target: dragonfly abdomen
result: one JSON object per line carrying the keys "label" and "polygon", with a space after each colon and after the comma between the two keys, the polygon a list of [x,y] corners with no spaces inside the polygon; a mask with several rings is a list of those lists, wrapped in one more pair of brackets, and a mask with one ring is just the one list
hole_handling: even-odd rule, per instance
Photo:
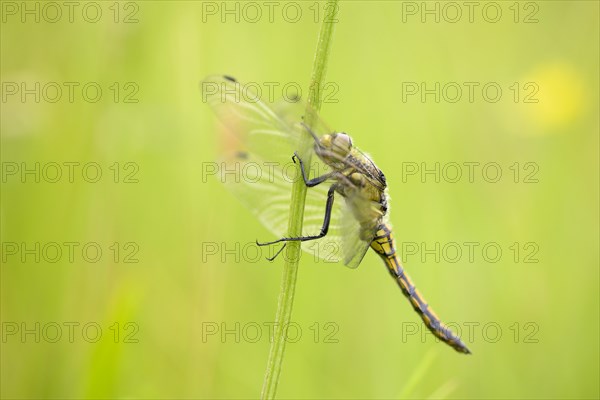
{"label": "dragonfly abdomen", "polygon": [[383,259],[391,275],[397,282],[403,293],[410,301],[414,309],[421,317],[428,329],[437,337],[454,348],[458,352],[470,354],[470,351],[466,346],[439,318],[429,306],[403,269],[400,259],[396,251],[395,244],[391,228],[388,224],[384,223],[379,225],[376,235],[371,244],[371,248],[375,250]]}

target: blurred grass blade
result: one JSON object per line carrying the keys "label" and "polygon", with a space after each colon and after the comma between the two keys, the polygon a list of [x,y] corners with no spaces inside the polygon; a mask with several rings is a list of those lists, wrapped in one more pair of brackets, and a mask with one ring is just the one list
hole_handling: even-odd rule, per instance
{"label": "blurred grass blade", "polygon": [[450,394],[454,392],[457,389],[458,385],[454,380],[449,380],[432,393],[432,394],[427,398],[432,400],[437,399],[444,399],[449,398]]}
{"label": "blurred grass blade", "polygon": [[398,398],[402,399],[410,397],[414,397],[414,390],[421,382],[430,368],[434,361],[436,357],[436,351],[432,349],[433,350],[428,351],[421,361],[413,371],[413,372],[405,384],[403,388],[398,397]]}

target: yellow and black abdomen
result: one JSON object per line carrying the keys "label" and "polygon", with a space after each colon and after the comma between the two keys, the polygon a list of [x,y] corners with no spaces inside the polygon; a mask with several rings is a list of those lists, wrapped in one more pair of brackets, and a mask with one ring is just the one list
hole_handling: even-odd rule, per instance
{"label": "yellow and black abdomen", "polygon": [[421,317],[428,329],[437,337],[454,348],[459,352],[469,354],[470,352],[464,343],[444,324],[441,321],[425,301],[403,269],[398,255],[396,251],[394,238],[390,227],[388,223],[383,223],[378,226],[376,235],[371,244],[371,248],[377,252],[383,259],[391,275],[397,282],[405,296],[409,299],[414,309]]}

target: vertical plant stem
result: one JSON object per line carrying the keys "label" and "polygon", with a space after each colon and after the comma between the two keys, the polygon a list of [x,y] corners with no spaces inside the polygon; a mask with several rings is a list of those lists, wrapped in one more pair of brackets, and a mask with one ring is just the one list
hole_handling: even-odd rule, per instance
{"label": "vertical plant stem", "polygon": [[[276,392],[282,364],[286,341],[286,329],[290,322],[295,291],[296,280],[301,249],[301,242],[287,242],[285,262],[275,321],[274,337],[272,339],[261,396],[262,399],[274,399]],[[321,27],[313,65],[313,69],[309,91],[308,106],[304,122],[310,127],[313,123],[315,114],[311,110],[320,111],[322,99],[320,89],[325,76],[326,68],[331,47],[331,40],[335,25],[338,6],[338,0],[329,0],[325,7],[325,14]],[[306,193],[306,187],[302,179],[297,179],[293,184],[290,208],[290,216],[288,224],[288,232],[290,237],[301,236]],[[304,135],[306,141],[312,140],[308,135]],[[306,143],[301,143],[300,148],[305,148]],[[304,159],[305,162],[310,163],[310,159]]]}

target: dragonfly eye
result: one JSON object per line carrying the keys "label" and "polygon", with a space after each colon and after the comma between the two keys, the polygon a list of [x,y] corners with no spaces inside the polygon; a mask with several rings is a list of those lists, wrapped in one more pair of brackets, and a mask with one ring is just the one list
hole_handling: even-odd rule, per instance
{"label": "dragonfly eye", "polygon": [[332,136],[327,134],[325,135],[324,135],[315,142],[315,150],[317,153],[321,153],[325,150],[331,149],[332,145]]}
{"label": "dragonfly eye", "polygon": [[330,135],[329,134],[323,135],[315,146],[315,150],[327,164],[332,165],[342,162],[349,154],[352,147],[352,142],[349,136],[344,133],[334,133]]}
{"label": "dragonfly eye", "polygon": [[344,133],[338,133],[334,135],[332,141],[332,147],[335,152],[341,155],[347,155],[350,151],[352,147],[352,142],[351,137]]}

